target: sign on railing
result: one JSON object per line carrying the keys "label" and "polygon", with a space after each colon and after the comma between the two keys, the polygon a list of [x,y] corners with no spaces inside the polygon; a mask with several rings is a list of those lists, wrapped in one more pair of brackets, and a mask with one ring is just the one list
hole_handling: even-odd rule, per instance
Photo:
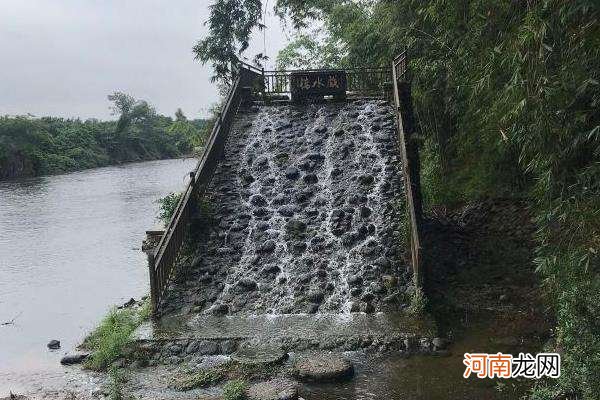
{"label": "sign on railing", "polygon": [[[341,95],[344,86],[344,93],[369,95],[370,94],[380,94],[389,90],[392,84],[392,71],[388,68],[347,68],[349,69],[295,70],[263,71],[264,92],[268,94],[294,94],[293,91],[300,95],[313,93],[317,95]],[[335,90],[339,84],[339,91]]]}
{"label": "sign on railing", "polygon": [[300,100],[312,97],[331,95],[338,97],[345,97],[347,88],[347,80],[345,71],[338,71],[332,70],[329,71],[292,72],[290,75],[291,85],[291,91],[292,101]]}

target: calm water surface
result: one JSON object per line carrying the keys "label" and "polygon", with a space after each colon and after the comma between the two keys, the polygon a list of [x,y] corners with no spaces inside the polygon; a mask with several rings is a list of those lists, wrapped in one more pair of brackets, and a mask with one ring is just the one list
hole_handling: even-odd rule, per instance
{"label": "calm water surface", "polygon": [[[184,187],[186,173],[195,166],[195,159],[154,161],[102,168],[62,175],[0,183],[0,323],[14,319],[14,324],[0,326],[0,397],[9,390],[17,391],[27,387],[29,376],[60,370],[59,359],[66,352],[73,349],[113,305],[122,303],[132,297],[137,299],[149,290],[145,257],[140,248],[145,230],[154,226],[158,207],[156,200],[172,191],[180,191]],[[47,350],[46,343],[53,338],[61,341],[61,349],[56,351]]]}

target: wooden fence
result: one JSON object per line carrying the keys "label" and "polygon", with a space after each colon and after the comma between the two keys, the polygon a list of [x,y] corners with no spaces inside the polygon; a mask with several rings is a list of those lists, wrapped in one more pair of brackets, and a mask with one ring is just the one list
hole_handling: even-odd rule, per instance
{"label": "wooden fence", "polygon": [[399,139],[400,153],[402,159],[408,217],[410,224],[411,258],[415,282],[420,288],[423,284],[424,274],[421,263],[422,259],[421,251],[422,241],[422,201],[420,183],[420,163],[418,146],[415,139],[415,124],[412,101],[410,81],[408,76],[407,61],[407,53],[403,52],[392,61],[393,84],[393,94],[396,110]]}
{"label": "wooden fence", "polygon": [[229,131],[240,104],[256,80],[261,78],[260,71],[250,66],[241,63],[235,73],[234,82],[222,109],[216,121],[201,158],[198,163],[196,169],[190,173],[190,180],[178,203],[173,215],[162,236],[156,248],[148,253],[152,311],[155,314],[164,296],[175,266],[184,238],[189,223],[191,219],[193,208],[198,198],[203,194],[211,179],[222,155]]}

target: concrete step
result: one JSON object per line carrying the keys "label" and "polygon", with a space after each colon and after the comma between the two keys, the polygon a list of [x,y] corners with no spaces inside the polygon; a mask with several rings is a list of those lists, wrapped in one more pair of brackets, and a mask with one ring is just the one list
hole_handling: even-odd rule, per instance
{"label": "concrete step", "polygon": [[417,318],[411,315],[399,312],[368,314],[363,313],[341,314],[298,314],[235,316],[223,316],[201,315],[165,317],[158,321],[148,322],[139,327],[134,333],[135,340],[139,342],[182,342],[194,340],[233,341],[238,343],[249,342],[274,343],[288,350],[300,349],[305,350],[310,348],[355,350],[359,348],[384,345],[404,349],[412,343],[417,347],[436,336],[435,324],[429,319]]}

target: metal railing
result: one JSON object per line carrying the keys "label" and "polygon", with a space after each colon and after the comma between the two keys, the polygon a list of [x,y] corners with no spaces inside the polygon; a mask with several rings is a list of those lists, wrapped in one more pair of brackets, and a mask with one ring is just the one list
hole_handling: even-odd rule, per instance
{"label": "metal railing", "polygon": [[191,220],[192,214],[192,208],[195,202],[203,193],[210,182],[223,151],[230,128],[238,108],[246,93],[245,89],[261,76],[253,67],[240,64],[233,83],[223,107],[215,123],[201,158],[198,163],[196,169],[190,173],[190,180],[185,189],[158,245],[148,256],[149,260],[149,268],[152,310],[155,315],[164,296],[175,266],[184,238],[188,224]]}
{"label": "metal railing", "polygon": [[347,93],[370,94],[379,93],[386,89],[386,85],[391,85],[392,81],[392,71],[388,68],[350,68],[348,69],[324,69],[302,70],[290,70],[262,71],[264,82],[264,92],[268,94],[286,94],[291,92],[291,74],[296,73],[319,72],[334,72],[345,71],[347,78]]}

